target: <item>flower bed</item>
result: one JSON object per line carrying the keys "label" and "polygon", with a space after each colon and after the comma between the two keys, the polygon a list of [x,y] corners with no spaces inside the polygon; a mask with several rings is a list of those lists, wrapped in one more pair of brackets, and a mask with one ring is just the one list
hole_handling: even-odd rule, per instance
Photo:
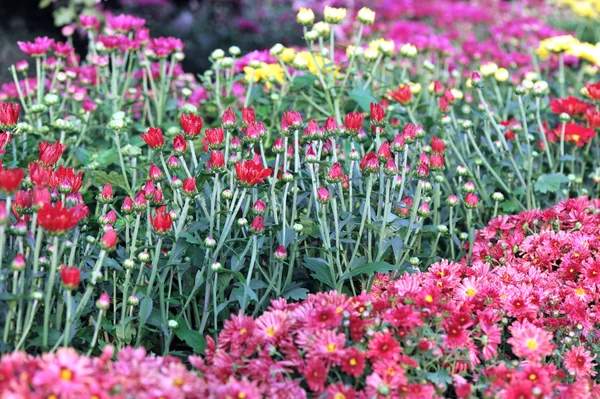
{"label": "flower bed", "polygon": [[37,358],[20,353],[5,356],[0,362],[0,388],[6,397],[77,397],[83,393],[100,397],[151,398],[163,397],[268,398],[428,398],[439,397],[530,398],[537,397],[592,398],[600,396],[600,387],[594,379],[597,373],[598,333],[597,305],[600,257],[600,242],[596,233],[600,224],[600,201],[583,199],[565,201],[545,211],[532,211],[513,216],[498,217],[478,233],[471,265],[444,261],[432,265],[428,271],[397,275],[377,275],[371,292],[352,297],[334,292],[311,295],[301,303],[290,303],[283,299],[274,300],[268,311],[255,318],[241,315],[231,316],[215,341],[209,337],[205,356],[188,358],[194,370],[188,371],[178,359],[148,356],[143,349],[123,348],[112,363],[113,348],[106,346],[99,358],[87,358],[68,348]]}

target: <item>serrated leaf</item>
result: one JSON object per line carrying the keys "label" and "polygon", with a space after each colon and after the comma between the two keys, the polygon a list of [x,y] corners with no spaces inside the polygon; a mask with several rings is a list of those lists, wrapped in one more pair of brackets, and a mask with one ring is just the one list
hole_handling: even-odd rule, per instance
{"label": "serrated leaf", "polygon": [[370,93],[363,89],[359,88],[355,88],[349,93],[349,97],[358,103],[359,107],[364,111],[369,111],[371,103],[376,103],[377,101]]}
{"label": "serrated leaf", "polygon": [[315,75],[311,74],[303,74],[305,75],[298,76],[294,78],[293,84],[293,88],[295,89],[299,89],[313,86],[315,81],[317,78]]}
{"label": "serrated leaf", "polygon": [[559,191],[561,184],[569,182],[569,180],[564,174],[560,173],[555,173],[551,174],[544,174],[539,177],[536,182],[534,186],[535,191],[542,193],[554,192]]}
{"label": "serrated leaf", "polygon": [[283,293],[282,296],[285,298],[296,300],[302,300],[306,298],[309,292],[306,288],[297,287],[297,288],[292,289]]}
{"label": "serrated leaf", "polygon": [[304,266],[311,271],[311,276],[326,285],[330,288],[334,288],[333,277],[331,275],[329,266],[326,261],[320,258],[316,258],[306,257],[303,263]]}
{"label": "serrated leaf", "polygon": [[363,264],[353,268],[351,271],[343,275],[341,279],[342,281],[359,275],[368,275],[370,276],[378,272],[385,273],[397,269],[397,267],[386,262],[375,262],[371,263]]}
{"label": "serrated leaf", "polygon": [[99,170],[95,170],[92,175],[95,183],[98,186],[103,186],[108,183],[115,187],[126,188],[125,183],[123,178],[118,172],[112,171],[109,173]]}
{"label": "serrated leaf", "polygon": [[177,337],[186,343],[190,347],[191,347],[194,353],[202,354],[206,348],[206,341],[205,337],[198,332],[193,330],[188,329],[185,327],[181,327],[174,330]]}
{"label": "serrated leaf", "polygon": [[426,373],[426,379],[435,384],[449,384],[452,382],[452,378],[450,376],[448,371],[443,369],[439,370],[434,373]]}

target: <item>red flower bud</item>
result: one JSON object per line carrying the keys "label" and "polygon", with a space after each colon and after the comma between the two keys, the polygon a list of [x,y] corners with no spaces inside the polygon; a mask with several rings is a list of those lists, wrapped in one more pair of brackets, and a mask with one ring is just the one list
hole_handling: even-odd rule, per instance
{"label": "red flower bud", "polygon": [[224,129],[220,127],[210,129],[206,129],[205,133],[205,137],[203,143],[210,149],[218,149],[222,148],[224,140]]}
{"label": "red flower bud", "polygon": [[32,207],[33,205],[34,210],[38,210],[47,204],[51,204],[51,199],[49,191],[46,187],[39,187],[35,186],[33,190]]}
{"label": "red flower bud", "polygon": [[277,260],[283,260],[287,257],[287,253],[285,247],[282,245],[280,245],[275,251],[274,255]]}
{"label": "red flower bud", "polygon": [[161,180],[163,176],[163,172],[161,170],[156,164],[152,163],[150,164],[149,173],[149,177],[153,182],[157,182]]}
{"label": "red flower bud", "polygon": [[378,158],[383,162],[392,157],[392,153],[391,151],[390,144],[388,141],[384,141],[381,145],[378,151]]}
{"label": "red flower bud", "polygon": [[436,137],[432,137],[431,142],[431,147],[433,152],[436,153],[444,153],[446,148],[445,149],[445,144],[443,140]]}
{"label": "red flower bud", "polygon": [[444,168],[444,155],[439,153],[432,153],[430,157],[430,166],[432,170],[443,170]]}
{"label": "red flower bud", "polygon": [[288,126],[297,129],[302,125],[302,116],[296,111],[292,110],[292,111],[285,112],[283,116]]}
{"label": "red flower bud", "polygon": [[334,117],[330,116],[331,117],[328,117],[325,123],[324,128],[325,133],[329,135],[337,135],[339,132],[339,127]]}
{"label": "red flower bud", "polygon": [[163,149],[165,145],[164,137],[161,129],[159,128],[150,127],[146,133],[140,136],[151,148],[159,150]]}
{"label": "red flower bud", "polygon": [[0,102],[0,128],[4,129],[8,129],[12,128],[17,124],[20,110],[20,105],[15,103],[4,103]]}
{"label": "red flower bud", "polygon": [[475,208],[477,207],[478,203],[478,198],[476,194],[474,193],[467,193],[465,196],[465,206],[470,209]]}
{"label": "red flower bud", "polygon": [[111,251],[115,249],[117,244],[118,236],[115,230],[109,230],[104,233],[104,234],[100,241],[100,246],[103,250],[107,251]]}
{"label": "red flower bud", "polygon": [[133,201],[131,197],[125,197],[125,198],[123,201],[121,208],[121,212],[126,215],[130,214],[133,210]]}
{"label": "red flower bud", "polygon": [[184,136],[182,135],[178,135],[173,139],[173,143],[174,149],[176,155],[181,155],[185,153],[187,149],[187,143]]}
{"label": "red flower bud", "polygon": [[341,165],[339,162],[335,162],[332,166],[328,173],[327,178],[328,182],[333,184],[334,183],[338,183],[342,181],[343,177],[343,170]]}
{"label": "red flower bud", "polygon": [[378,171],[379,167],[379,160],[377,156],[374,152],[370,152],[366,154],[365,154],[361,162],[360,167],[364,174],[365,173],[373,173]]}
{"label": "red flower bud", "polygon": [[9,195],[17,191],[19,188],[23,179],[25,171],[20,168],[9,168],[3,169],[0,164],[0,192]]}
{"label": "red flower bud", "polygon": [[210,158],[208,162],[207,163],[207,168],[208,168],[213,171],[218,172],[223,170],[225,166],[225,162],[224,155],[221,151],[211,151]]}
{"label": "red flower bud", "polygon": [[114,199],[112,186],[108,183],[106,183],[101,192],[101,197],[105,202],[110,203]]}
{"label": "red flower bud", "polygon": [[345,129],[350,135],[357,135],[362,126],[364,115],[359,112],[352,113],[346,114],[344,121],[344,125]]}
{"label": "red flower bud", "polygon": [[253,212],[257,215],[263,215],[265,211],[266,207],[266,205],[262,200],[258,200],[254,203],[253,208]]}
{"label": "red flower bud", "polygon": [[196,179],[192,177],[188,177],[190,178],[186,178],[183,182],[182,188],[183,192],[185,195],[189,195],[191,196],[195,194],[196,190]]}
{"label": "red flower bud", "polygon": [[234,127],[236,124],[236,118],[235,114],[229,106],[226,111],[223,113],[222,118],[222,124],[224,128],[228,129]]}
{"label": "red flower bud", "polygon": [[244,107],[242,109],[242,123],[243,127],[246,127],[256,122],[256,119],[254,109],[251,107],[248,108]]}
{"label": "red flower bud", "polygon": [[330,199],[330,194],[326,187],[319,187],[317,191],[317,201],[323,204],[325,204],[329,203]]}
{"label": "red flower bud", "polygon": [[381,104],[375,103],[370,103],[370,110],[371,122],[373,126],[382,127],[384,124],[385,112],[384,108]]}
{"label": "red flower bud", "polygon": [[250,225],[250,229],[253,234],[261,234],[264,230],[264,223],[263,219],[260,215],[256,215]]}
{"label": "red flower bud", "polygon": [[170,214],[165,212],[159,212],[158,208],[154,217],[151,221],[153,229],[154,229],[155,233],[159,234],[163,234],[167,233],[170,229],[172,224],[172,218]]}
{"label": "red flower bud", "polygon": [[43,166],[36,162],[29,163],[29,171],[28,175],[30,182],[36,186],[46,186],[49,184],[51,173],[52,175],[52,169]]}
{"label": "red flower bud", "polygon": [[71,267],[64,265],[62,265],[60,270],[63,287],[67,290],[74,290],[79,286],[81,271],[76,267]]}
{"label": "red flower bud", "polygon": [[187,139],[195,139],[199,135],[201,130],[203,126],[203,122],[202,118],[196,115],[192,114],[182,114],[180,118],[180,123],[183,130],[184,134]]}

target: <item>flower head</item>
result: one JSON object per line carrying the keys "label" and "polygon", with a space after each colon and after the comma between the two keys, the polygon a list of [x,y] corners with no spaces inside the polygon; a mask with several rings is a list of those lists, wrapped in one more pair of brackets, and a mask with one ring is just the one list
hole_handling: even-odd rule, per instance
{"label": "flower head", "polygon": [[22,181],[25,173],[24,169],[18,168],[2,168],[2,165],[0,163],[0,192],[3,192],[5,194],[11,194],[18,191]]}
{"label": "flower head", "polygon": [[17,123],[19,115],[20,109],[20,105],[13,103],[8,103],[0,102],[0,129],[9,129],[14,127]]}
{"label": "flower head", "polygon": [[60,272],[63,286],[66,290],[75,290],[78,286],[80,281],[81,271],[76,267],[70,267],[62,264]]}
{"label": "flower head", "polygon": [[143,133],[140,137],[153,149],[161,150],[165,147],[165,142],[162,130],[159,128],[150,127],[144,135]]}
{"label": "flower head", "polygon": [[236,163],[235,167],[237,176],[241,184],[248,187],[253,186],[259,183],[263,183],[265,178],[271,175],[271,168],[264,168],[261,162],[256,160],[243,160],[243,161]]}
{"label": "flower head", "polygon": [[64,207],[61,201],[57,201],[54,205],[47,203],[38,211],[38,224],[51,234],[59,235],[74,228],[85,215],[78,211],[77,207],[73,208],[68,208]]}
{"label": "flower head", "polygon": [[188,139],[195,139],[199,135],[201,130],[203,126],[203,119],[195,114],[189,113],[191,114],[182,114],[180,118],[180,124],[184,133],[184,136]]}

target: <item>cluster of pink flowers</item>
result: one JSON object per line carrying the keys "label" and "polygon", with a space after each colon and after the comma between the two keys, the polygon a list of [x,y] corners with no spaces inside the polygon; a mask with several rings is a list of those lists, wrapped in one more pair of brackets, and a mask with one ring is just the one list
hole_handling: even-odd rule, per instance
{"label": "cluster of pink flowers", "polygon": [[112,350],[107,346],[100,358],[90,359],[66,349],[37,358],[20,353],[5,356],[0,363],[0,387],[6,398],[55,396],[69,398],[83,392],[100,397],[172,398],[217,397],[246,398],[430,398],[454,395],[459,398],[477,397],[521,398],[540,397],[585,398],[600,397],[600,386],[595,382],[599,316],[597,301],[600,287],[600,240],[597,235],[600,219],[600,200],[570,199],[550,209],[530,211],[518,215],[498,217],[477,234],[471,264],[440,261],[425,272],[376,275],[371,292],[352,297],[334,292],[311,295],[301,303],[288,303],[284,298],[273,301],[268,311],[256,318],[238,315],[227,321],[216,342],[208,336],[205,356],[190,356],[189,361],[198,371],[189,371],[176,358],[147,356],[143,349],[124,348],[111,364]]}

